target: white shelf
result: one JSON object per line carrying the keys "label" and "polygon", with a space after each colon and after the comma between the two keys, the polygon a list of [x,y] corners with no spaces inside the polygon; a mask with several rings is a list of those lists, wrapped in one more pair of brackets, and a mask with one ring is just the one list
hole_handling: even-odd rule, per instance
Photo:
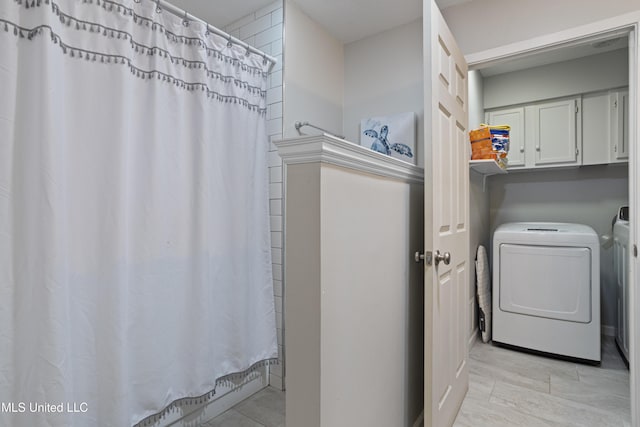
{"label": "white shelf", "polygon": [[471,169],[481,174],[486,176],[498,174],[506,174],[507,172],[506,170],[501,168],[496,161],[491,159],[485,160],[471,160],[469,163]]}
{"label": "white shelf", "polygon": [[471,160],[469,163],[470,168],[483,176],[483,193],[486,188],[486,180],[487,176],[499,174],[506,174],[507,172],[505,169],[501,168],[495,160],[491,159],[485,160]]}

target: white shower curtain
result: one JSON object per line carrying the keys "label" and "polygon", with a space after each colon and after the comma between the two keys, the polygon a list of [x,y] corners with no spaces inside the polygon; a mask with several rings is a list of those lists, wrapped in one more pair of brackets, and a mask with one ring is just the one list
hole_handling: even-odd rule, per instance
{"label": "white shower curtain", "polygon": [[0,426],[130,426],[161,412],[177,398],[211,396],[218,379],[272,360],[277,354],[268,221],[267,142],[265,123],[266,59],[212,34],[202,25],[173,16],[150,0],[0,0],[0,404]]}

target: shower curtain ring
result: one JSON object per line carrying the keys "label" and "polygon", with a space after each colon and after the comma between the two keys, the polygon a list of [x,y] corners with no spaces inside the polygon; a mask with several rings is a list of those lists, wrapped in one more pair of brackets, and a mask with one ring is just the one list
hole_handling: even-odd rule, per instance
{"label": "shower curtain ring", "polygon": [[188,27],[190,22],[189,23],[188,15],[185,9],[184,15],[183,22],[182,21],[183,26]]}
{"label": "shower curtain ring", "polygon": [[162,9],[160,5],[160,0],[157,0],[156,3],[156,13],[161,13],[162,11]]}
{"label": "shower curtain ring", "polygon": [[230,48],[231,48],[233,44],[231,38],[229,38],[227,43],[227,47]]}

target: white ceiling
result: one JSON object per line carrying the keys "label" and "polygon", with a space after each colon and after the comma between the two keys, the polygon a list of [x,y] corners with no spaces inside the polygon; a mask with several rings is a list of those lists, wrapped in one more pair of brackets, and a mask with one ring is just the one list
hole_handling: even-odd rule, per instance
{"label": "white ceiling", "polygon": [[[315,20],[337,39],[346,44],[386,30],[397,27],[422,17],[422,0],[294,0],[304,12]],[[168,0],[173,4],[221,29],[227,25],[243,17],[272,3],[275,0]],[[441,9],[468,2],[472,0],[435,0]]]}
{"label": "white ceiling", "polygon": [[[422,16],[422,0],[291,0],[296,2],[304,12],[321,25],[337,39],[346,44],[410,22]],[[255,11],[272,4],[275,0],[169,0],[170,2],[192,14],[222,29],[227,25]],[[482,69],[481,73],[486,76],[582,57],[626,46],[626,40],[622,39],[612,45],[596,48],[588,43],[570,48],[566,48],[555,51],[531,55],[502,64],[495,64],[489,68]],[[435,0],[439,7],[443,9],[467,3],[474,0]]]}
{"label": "white ceiling", "polygon": [[381,1],[361,0],[296,0],[296,2],[304,12],[325,28],[333,36],[344,43],[349,43],[386,30],[391,29],[415,20],[422,16],[422,0],[385,0]]}

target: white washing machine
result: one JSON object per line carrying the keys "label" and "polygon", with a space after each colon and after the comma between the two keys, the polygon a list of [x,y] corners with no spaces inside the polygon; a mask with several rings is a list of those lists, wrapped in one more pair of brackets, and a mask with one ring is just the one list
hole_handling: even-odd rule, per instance
{"label": "white washing machine", "polygon": [[614,245],[613,246],[613,253],[614,275],[616,284],[617,302],[617,319],[616,342],[626,361],[629,361],[629,284],[628,261],[629,234],[628,207],[621,207],[615,221],[613,228]]}
{"label": "white washing machine", "polygon": [[598,236],[590,226],[577,224],[540,222],[536,223],[510,223],[499,226],[494,233],[493,252],[493,341],[528,349],[596,362],[600,362],[600,261]]}

